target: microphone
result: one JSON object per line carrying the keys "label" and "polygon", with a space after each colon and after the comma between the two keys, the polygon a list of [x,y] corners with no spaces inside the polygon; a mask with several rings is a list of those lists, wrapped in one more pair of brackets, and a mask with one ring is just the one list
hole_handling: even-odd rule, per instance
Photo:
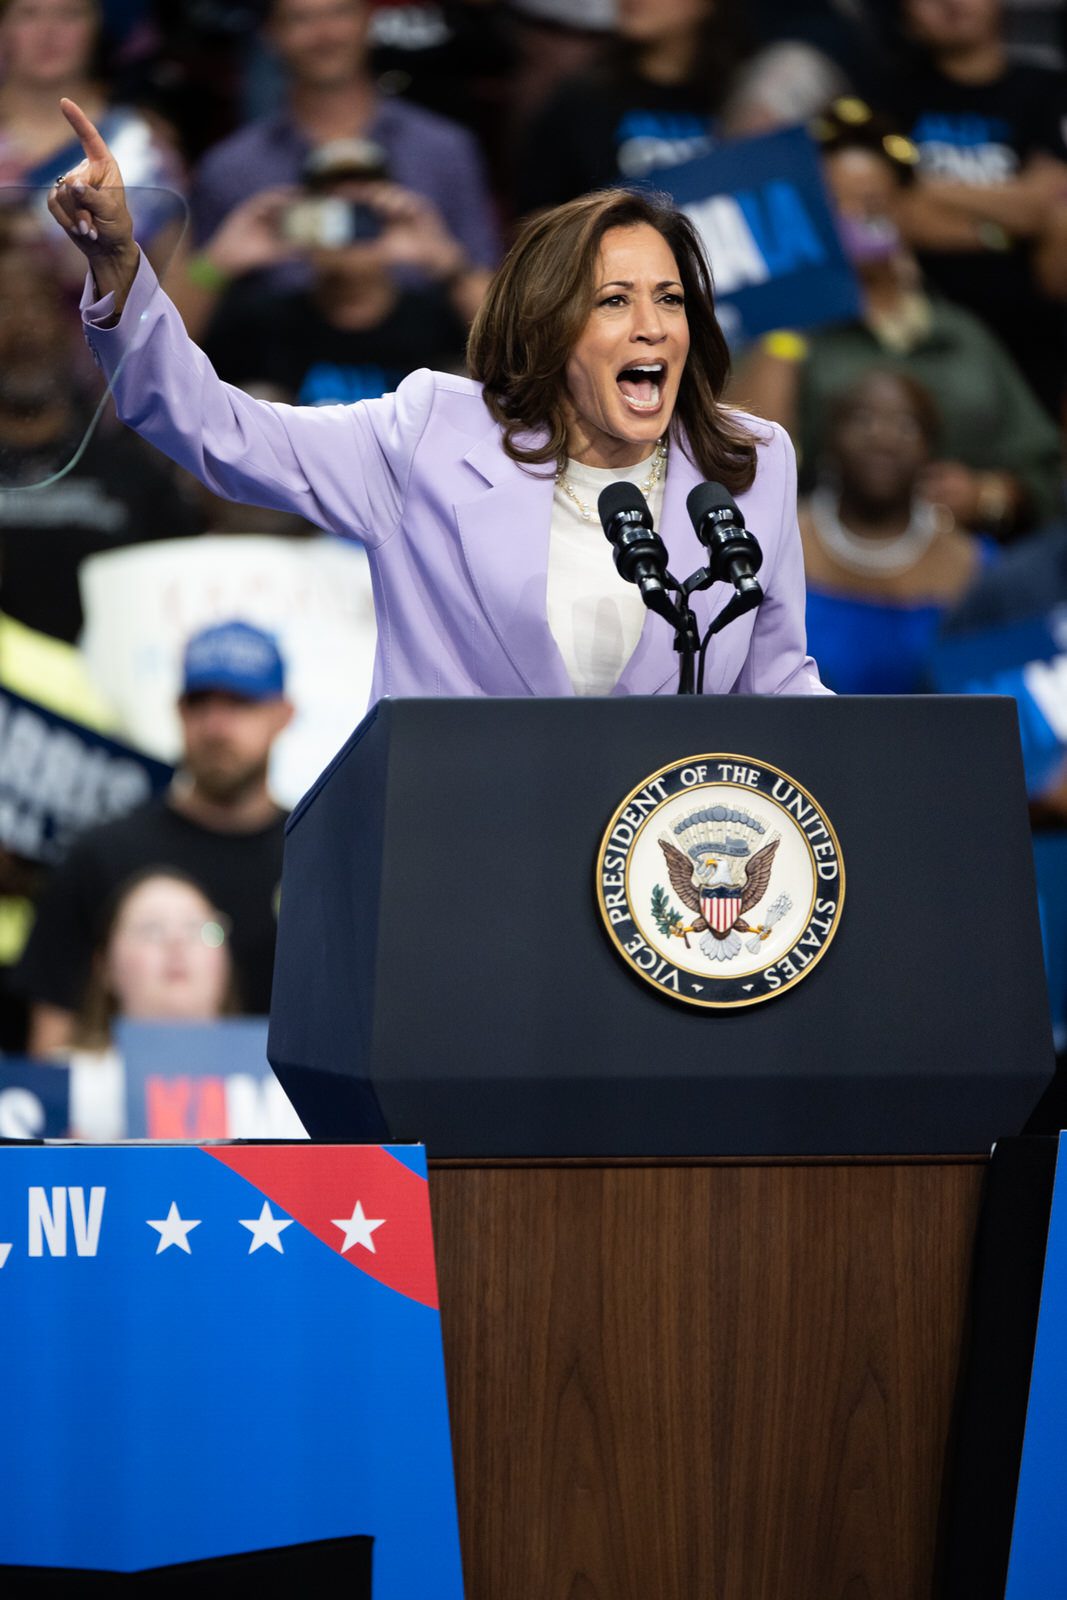
{"label": "microphone", "polygon": [[715,581],[729,581],[743,604],[732,612],[735,616],[756,606],[763,600],[763,591],[755,576],[762,563],[762,551],[755,537],[747,530],[737,504],[722,484],[712,482],[699,484],[688,495],[686,505],[697,536],[709,553],[709,561],[701,587]]}
{"label": "microphone", "polygon": [[667,549],[654,528],[651,512],[641,490],[626,480],[607,485],[598,498],[598,513],[606,535],[613,547],[615,567],[624,579],[638,585],[645,605],[673,623],[677,622],[678,614],[668,594]]}

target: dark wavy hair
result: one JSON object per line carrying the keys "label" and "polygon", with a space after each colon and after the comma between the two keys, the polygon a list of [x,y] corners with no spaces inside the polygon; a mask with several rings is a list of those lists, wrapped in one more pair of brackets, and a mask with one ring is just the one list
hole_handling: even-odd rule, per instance
{"label": "dark wavy hair", "polygon": [[[504,451],[522,465],[565,464],[567,457],[566,363],[593,309],[596,265],[603,236],[610,228],[649,225],[663,237],[675,257],[685,297],[690,347],[669,432],[672,439],[683,443],[702,475],[737,493],[749,487],[755,477],[756,454],[752,436],[719,400],[729,371],[729,350],[714,313],[712,277],[699,234],[689,219],[663,194],[610,189],[586,195],[527,219],[494,277],[472,327],[468,344],[468,370],[482,386],[489,411],[504,430]],[[545,432],[543,441],[521,436]]]}

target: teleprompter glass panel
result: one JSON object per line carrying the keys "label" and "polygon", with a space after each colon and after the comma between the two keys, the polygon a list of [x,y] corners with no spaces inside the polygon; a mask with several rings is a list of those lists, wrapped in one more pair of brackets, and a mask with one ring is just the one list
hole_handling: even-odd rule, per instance
{"label": "teleprompter glass panel", "polygon": [[[47,210],[48,187],[0,186],[0,525],[10,522],[20,501],[68,474],[78,462],[105,410],[110,386],[94,362],[84,338],[79,306],[86,275],[86,259]],[[183,198],[172,190],[156,187],[127,187],[125,195],[142,248],[162,281],[185,235],[189,211]]]}

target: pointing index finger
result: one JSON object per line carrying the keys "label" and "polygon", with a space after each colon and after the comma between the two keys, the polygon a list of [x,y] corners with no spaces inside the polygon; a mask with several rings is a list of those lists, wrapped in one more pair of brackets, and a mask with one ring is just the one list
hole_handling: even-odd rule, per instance
{"label": "pointing index finger", "polygon": [[60,109],[80,141],[87,158],[92,161],[106,161],[110,159],[109,149],[96,127],[78,105],[70,98],[60,98]]}

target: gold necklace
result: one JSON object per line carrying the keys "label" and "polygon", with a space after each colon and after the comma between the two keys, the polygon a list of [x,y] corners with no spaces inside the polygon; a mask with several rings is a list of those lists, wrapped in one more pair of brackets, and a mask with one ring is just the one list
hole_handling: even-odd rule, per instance
{"label": "gold necklace", "polygon": [[[653,455],[650,473],[644,483],[638,485],[639,491],[647,498],[662,477],[667,456],[667,442],[662,436],[657,442],[656,449]],[[574,504],[585,521],[593,521],[594,511],[581,500],[571,484],[565,467],[556,473],[555,483]]]}

